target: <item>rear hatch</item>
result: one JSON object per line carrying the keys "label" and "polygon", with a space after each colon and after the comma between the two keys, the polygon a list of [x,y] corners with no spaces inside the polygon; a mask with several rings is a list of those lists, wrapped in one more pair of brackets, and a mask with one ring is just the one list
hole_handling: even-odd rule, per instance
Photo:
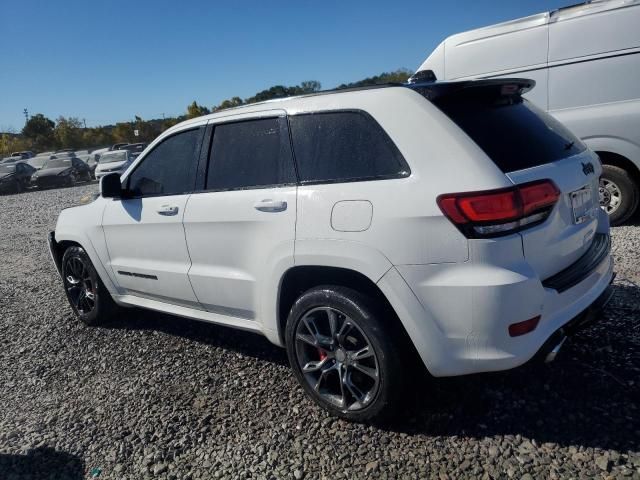
{"label": "rear hatch", "polygon": [[520,96],[535,85],[534,81],[518,79],[500,79],[425,85],[415,88],[428,98],[461,128],[488,156],[503,173],[516,185],[548,179],[554,183],[559,192],[557,203],[543,222],[520,230],[525,258],[542,280],[546,279],[574,263],[589,249],[597,229],[598,187],[601,166],[596,156],[586,148],[584,144],[550,115]]}

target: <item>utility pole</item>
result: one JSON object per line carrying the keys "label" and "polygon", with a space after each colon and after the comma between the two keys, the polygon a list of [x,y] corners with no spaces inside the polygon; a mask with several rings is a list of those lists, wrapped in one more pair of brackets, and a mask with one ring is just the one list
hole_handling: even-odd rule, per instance
{"label": "utility pole", "polygon": [[81,119],[83,120],[85,130],[87,128],[86,124],[86,120],[85,118]]}
{"label": "utility pole", "polygon": [[25,108],[23,109],[23,113],[25,116],[25,125],[28,122],[29,118],[29,116],[27,108]]}

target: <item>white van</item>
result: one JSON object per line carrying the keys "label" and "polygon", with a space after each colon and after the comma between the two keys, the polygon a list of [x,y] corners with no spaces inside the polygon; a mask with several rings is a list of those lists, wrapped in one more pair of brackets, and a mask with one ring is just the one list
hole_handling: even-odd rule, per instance
{"label": "white van", "polygon": [[620,224],[631,217],[640,201],[640,0],[610,0],[584,3],[450,36],[441,43],[421,65],[418,71],[432,70],[438,80],[458,80],[497,77],[522,77],[534,79],[537,85],[527,96],[531,101],[544,108],[567,126],[599,155],[604,166],[600,190],[600,203],[610,215],[612,225]]}

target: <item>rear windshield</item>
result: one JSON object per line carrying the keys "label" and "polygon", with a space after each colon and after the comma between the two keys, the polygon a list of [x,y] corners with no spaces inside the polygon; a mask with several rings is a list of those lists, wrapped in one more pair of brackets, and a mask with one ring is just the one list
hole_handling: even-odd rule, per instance
{"label": "rear windshield", "polygon": [[477,143],[503,172],[507,173],[548,163],[582,152],[586,148],[582,142],[553,117],[520,96],[510,96],[480,95],[476,94],[456,94],[434,99],[434,103]]}

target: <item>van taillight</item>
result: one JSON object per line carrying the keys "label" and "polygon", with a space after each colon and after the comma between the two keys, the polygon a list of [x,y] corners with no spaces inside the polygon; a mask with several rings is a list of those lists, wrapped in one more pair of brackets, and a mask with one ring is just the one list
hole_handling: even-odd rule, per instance
{"label": "van taillight", "polygon": [[555,184],[550,180],[542,180],[519,185],[503,189],[478,192],[469,192],[440,195],[437,199],[437,203],[444,214],[469,238],[480,238],[498,236],[516,232],[525,227],[532,226],[545,220],[558,200],[560,193]]}

